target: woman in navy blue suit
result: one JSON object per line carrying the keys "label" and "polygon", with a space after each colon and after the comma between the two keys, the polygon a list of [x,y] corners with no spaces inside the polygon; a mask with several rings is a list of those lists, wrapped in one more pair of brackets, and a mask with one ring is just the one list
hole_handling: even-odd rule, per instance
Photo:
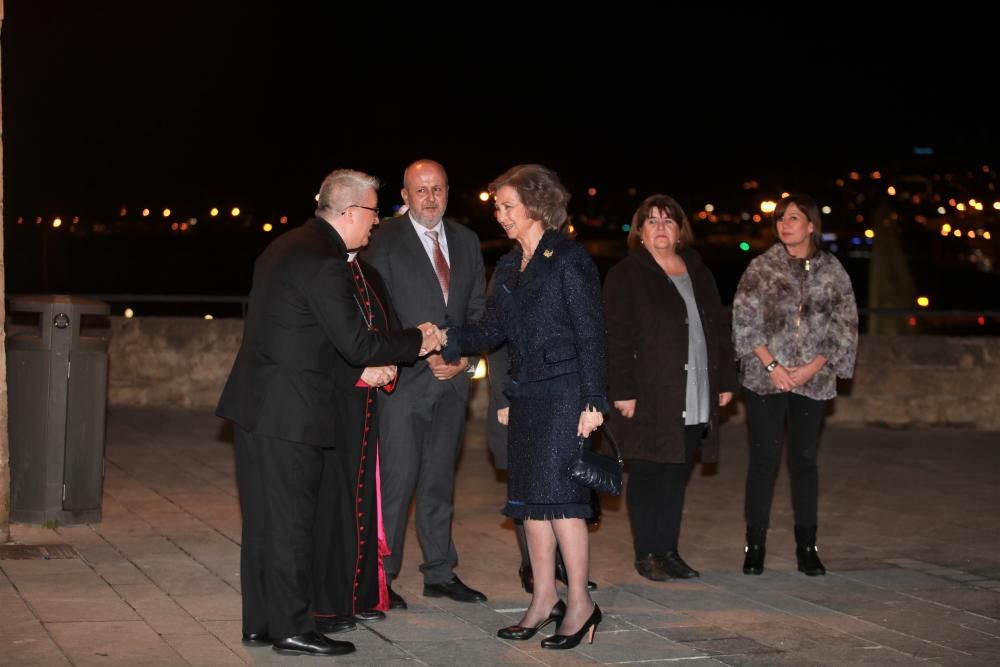
{"label": "woman in navy blue suit", "polygon": [[[514,166],[490,185],[500,226],[518,244],[496,264],[496,291],[488,300],[486,313],[480,321],[451,329],[443,353],[446,359],[492,350],[506,341],[509,349],[509,386],[508,497],[503,514],[524,521],[534,577],[532,601],[520,624],[499,630],[498,637],[525,641],[550,622],[559,621],[557,634],[541,642],[544,648],[564,649],[575,647],[586,634],[591,640],[602,615],[588,593],[589,538],[585,520],[591,516],[590,489],[574,484],[566,469],[576,450],[579,436],[587,437],[600,426],[608,406],[606,398],[607,352],[599,275],[587,252],[559,231],[565,221],[569,194],[553,171],[538,165]],[[555,585],[554,556],[557,543],[562,553],[568,578],[568,602],[559,600]]]}

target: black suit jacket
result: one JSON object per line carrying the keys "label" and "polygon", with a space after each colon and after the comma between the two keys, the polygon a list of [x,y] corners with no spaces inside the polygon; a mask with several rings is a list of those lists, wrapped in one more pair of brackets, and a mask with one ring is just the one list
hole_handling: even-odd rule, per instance
{"label": "black suit jacket", "polygon": [[353,281],[346,259],[346,246],[336,231],[324,220],[316,218],[274,240],[256,261],[242,343],[215,414],[233,421],[247,431],[285,440],[323,446],[336,446],[336,415],[333,406],[337,356],[355,367],[413,361],[419,353],[422,337],[418,329],[387,333],[369,331],[355,297]]}
{"label": "black suit jacket", "polygon": [[[447,219],[443,223],[449,254],[450,276],[448,304],[444,300],[435,270],[407,214],[383,222],[374,233],[369,248],[363,253],[364,259],[377,268],[386,285],[402,326],[412,326],[429,320],[442,327],[457,326],[481,317],[485,309],[485,273],[479,238],[473,231]],[[433,377],[425,360],[418,360],[412,367],[400,373],[397,391],[387,400],[402,400],[413,392],[420,393],[439,381]],[[460,397],[468,397],[469,376],[461,372],[449,381]]]}

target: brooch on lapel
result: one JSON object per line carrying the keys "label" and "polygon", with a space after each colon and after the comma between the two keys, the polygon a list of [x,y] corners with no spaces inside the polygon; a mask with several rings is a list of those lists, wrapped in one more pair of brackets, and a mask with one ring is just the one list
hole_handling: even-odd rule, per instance
{"label": "brooch on lapel", "polygon": [[543,256],[546,258],[550,258],[554,253],[553,249],[548,249],[543,252]]}

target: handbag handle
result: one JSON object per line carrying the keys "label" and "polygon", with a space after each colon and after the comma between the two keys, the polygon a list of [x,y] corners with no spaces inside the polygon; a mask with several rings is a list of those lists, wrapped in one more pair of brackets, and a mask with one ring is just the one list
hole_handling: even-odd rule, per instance
{"label": "handbag handle", "polygon": [[[600,427],[606,439],[610,444],[616,458],[620,465],[624,464],[620,448],[611,430],[607,423],[602,423]],[[591,440],[590,436],[589,438],[580,437],[579,442],[579,447],[582,449],[587,441]],[[593,450],[592,445],[589,449]]]}

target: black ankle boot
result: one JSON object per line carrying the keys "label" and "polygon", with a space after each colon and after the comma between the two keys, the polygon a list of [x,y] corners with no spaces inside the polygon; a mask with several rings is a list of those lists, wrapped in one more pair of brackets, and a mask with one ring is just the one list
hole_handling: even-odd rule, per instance
{"label": "black ankle boot", "polygon": [[745,559],[743,565],[743,573],[749,575],[759,575],[763,572],[766,549],[766,540],[767,528],[747,526],[746,531],[746,536]]}
{"label": "black ankle boot", "polygon": [[522,587],[526,593],[533,594],[533,572],[530,564],[522,563],[518,572]]}
{"label": "black ankle boot", "polygon": [[809,576],[817,576],[826,574],[825,568],[819,558],[816,543],[817,526],[795,526],[794,530],[796,541],[796,556],[798,564],[798,570]]}

